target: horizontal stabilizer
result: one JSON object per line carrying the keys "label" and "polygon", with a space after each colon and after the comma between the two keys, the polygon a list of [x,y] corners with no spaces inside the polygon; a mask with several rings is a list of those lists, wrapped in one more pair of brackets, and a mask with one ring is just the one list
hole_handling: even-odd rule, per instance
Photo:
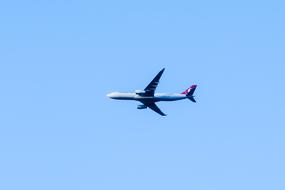
{"label": "horizontal stabilizer", "polygon": [[193,96],[189,96],[191,97],[188,97],[188,99],[195,103],[196,103],[196,101]]}

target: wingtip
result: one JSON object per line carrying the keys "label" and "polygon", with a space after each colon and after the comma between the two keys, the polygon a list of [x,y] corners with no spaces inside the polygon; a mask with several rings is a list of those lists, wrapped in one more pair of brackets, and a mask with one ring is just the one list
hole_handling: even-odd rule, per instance
{"label": "wingtip", "polygon": [[164,73],[165,69],[164,67],[163,69],[158,73],[162,75]]}

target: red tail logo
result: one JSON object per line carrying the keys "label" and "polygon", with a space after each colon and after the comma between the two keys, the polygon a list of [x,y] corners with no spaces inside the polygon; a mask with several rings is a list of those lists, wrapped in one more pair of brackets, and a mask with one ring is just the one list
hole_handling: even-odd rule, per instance
{"label": "red tail logo", "polygon": [[186,90],[187,91],[182,92],[182,94],[189,95],[193,95],[194,92],[197,87],[197,85],[192,85],[191,87]]}

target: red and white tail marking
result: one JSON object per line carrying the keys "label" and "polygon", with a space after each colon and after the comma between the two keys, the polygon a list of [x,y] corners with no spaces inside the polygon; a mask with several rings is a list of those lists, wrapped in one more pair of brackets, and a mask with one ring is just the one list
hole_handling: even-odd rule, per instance
{"label": "red and white tail marking", "polygon": [[193,85],[185,91],[180,94],[190,95],[188,94],[193,93],[191,94],[192,96],[194,92],[197,87],[197,85]]}

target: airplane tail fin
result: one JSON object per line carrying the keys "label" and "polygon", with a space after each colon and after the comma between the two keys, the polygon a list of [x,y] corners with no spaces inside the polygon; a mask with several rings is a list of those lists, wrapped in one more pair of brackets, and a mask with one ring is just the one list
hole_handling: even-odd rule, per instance
{"label": "airplane tail fin", "polygon": [[187,91],[182,92],[182,94],[185,94],[188,98],[190,100],[193,102],[197,102],[196,101],[194,98],[194,96],[193,96],[195,91],[197,87],[197,85],[192,85],[191,87],[186,90]]}

